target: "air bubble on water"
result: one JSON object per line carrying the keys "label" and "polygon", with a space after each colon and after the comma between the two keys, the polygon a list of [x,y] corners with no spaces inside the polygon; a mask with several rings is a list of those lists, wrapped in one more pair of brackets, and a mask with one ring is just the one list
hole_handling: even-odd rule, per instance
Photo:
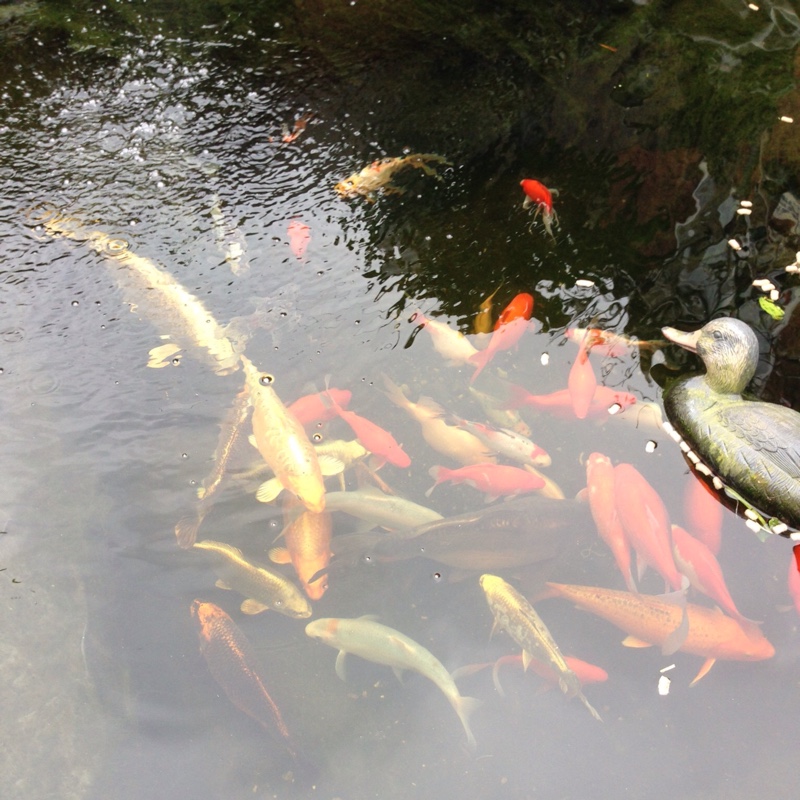
{"label": "air bubble on water", "polygon": [[647,453],[652,453],[656,450],[657,446],[657,442],[653,440],[649,440],[645,445],[645,449]]}
{"label": "air bubble on water", "polygon": [[0,368],[0,375],[4,374],[4,368]]}
{"label": "air bubble on water", "polygon": [[317,432],[312,435],[312,440],[316,442],[322,441],[323,437],[322,434]]}
{"label": "air bubble on water", "polygon": [[435,582],[437,582],[441,581],[442,576],[440,572],[437,572],[433,573],[433,578]]}
{"label": "air bubble on water", "polygon": [[173,366],[178,366],[180,363],[180,358],[178,357],[174,357],[171,362]]}
{"label": "air bubble on water", "polygon": [[79,306],[79,301],[77,300],[73,300],[71,303],[72,306],[75,307]]}
{"label": "air bubble on water", "polygon": [[187,453],[182,453],[182,459],[188,459],[188,457],[189,457]]}
{"label": "air bubble on water", "polygon": [[281,311],[279,315],[281,317],[286,317],[288,316],[288,312],[284,311]]}
{"label": "air bubble on water", "polygon": [[259,383],[263,386],[268,386],[274,382],[274,377],[270,374],[262,374],[259,379]]}

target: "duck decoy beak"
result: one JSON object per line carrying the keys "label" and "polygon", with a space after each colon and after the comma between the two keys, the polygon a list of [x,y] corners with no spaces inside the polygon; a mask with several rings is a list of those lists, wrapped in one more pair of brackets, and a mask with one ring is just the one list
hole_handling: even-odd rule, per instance
{"label": "duck decoy beak", "polygon": [[693,353],[697,353],[697,343],[702,329],[692,332],[685,332],[669,327],[662,327],[662,334],[670,341],[677,344]]}

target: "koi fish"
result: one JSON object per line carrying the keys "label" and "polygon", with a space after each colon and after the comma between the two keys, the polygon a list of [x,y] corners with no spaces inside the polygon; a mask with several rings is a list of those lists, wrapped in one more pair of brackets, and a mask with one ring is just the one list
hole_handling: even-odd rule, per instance
{"label": "koi fish", "polygon": [[695,589],[718,603],[729,615],[738,619],[745,619],[736,607],[726,585],[720,565],[712,552],[702,541],[693,537],[678,525],[672,525],[672,534],[673,552],[676,564],[682,573],[689,579],[690,583]]}
{"label": "koi fish", "polygon": [[461,428],[446,424],[444,411],[432,398],[420,397],[417,403],[410,401],[399,386],[384,374],[383,379],[387,395],[391,401],[419,423],[424,440],[436,451],[464,465],[480,464],[495,461],[494,456],[478,438],[471,433]]}
{"label": "koi fish", "polygon": [[390,530],[402,530],[442,519],[442,515],[434,510],[397,496],[385,494],[375,489],[364,488],[356,490],[339,492],[329,492],[326,497],[326,508],[331,511],[341,511],[350,515]]}
{"label": "koi fish", "polygon": [[458,469],[450,469],[440,466],[431,466],[429,473],[436,483],[425,494],[429,497],[434,488],[444,482],[465,483],[488,495],[487,500],[493,500],[500,496],[514,496],[539,489],[544,486],[544,480],[537,475],[516,467],[485,463],[466,466]]}
{"label": "koi fish", "polygon": [[457,425],[469,431],[494,452],[522,464],[534,467],[546,467],[551,465],[551,459],[548,453],[525,436],[513,430],[506,428],[495,429],[481,423],[455,418]]}
{"label": "koi fish", "polygon": [[[515,386],[511,392],[512,396],[509,404],[509,408],[518,408],[522,406],[528,406],[545,411],[562,418],[575,418],[575,413],[573,407],[572,396],[567,388],[544,395],[534,395],[529,393],[521,387]],[[617,391],[599,384],[594,391],[586,416],[590,418],[607,416],[613,413],[618,413],[637,403],[637,398],[631,394]]]}
{"label": "koi fish", "polygon": [[283,576],[268,569],[264,566],[246,560],[239,549],[228,544],[211,540],[203,540],[194,544],[193,548],[209,553],[214,562],[219,579],[216,583],[218,588],[236,591],[246,598],[241,605],[241,612],[252,615],[271,609],[293,618],[306,618],[312,615],[311,608],[305,598],[294,584]]}
{"label": "koi fish", "polygon": [[343,198],[362,196],[369,202],[374,203],[376,199],[376,193],[380,191],[386,194],[402,194],[405,190],[400,187],[393,186],[391,180],[396,173],[408,167],[420,169],[427,175],[441,179],[437,172],[428,164],[435,163],[452,167],[452,163],[440,156],[433,154],[411,154],[401,157],[394,157],[377,160],[361,170],[336,184],[335,191]]}
{"label": "koi fish", "polygon": [[301,261],[304,256],[311,238],[309,226],[296,219],[289,221],[287,232],[292,252]]}
{"label": "koi fish", "polygon": [[492,321],[492,310],[494,297],[502,286],[501,284],[479,305],[479,310],[473,322],[473,333],[478,334],[484,334],[489,333],[493,330]]}
{"label": "koi fish", "polygon": [[333,404],[327,397],[333,397],[339,406],[346,409],[351,399],[351,391],[329,387],[325,392],[310,394],[300,397],[288,406],[288,409],[304,427],[321,422],[327,421],[337,416],[336,410]]}
{"label": "koi fish", "polygon": [[616,358],[623,357],[633,349],[652,350],[661,345],[661,341],[646,341],[628,337],[611,331],[594,328],[589,329],[576,327],[566,329],[565,334],[567,338],[579,345],[586,343],[587,349],[598,353],[605,357]]}
{"label": "koi fish", "polygon": [[558,218],[556,213],[553,208],[552,193],[546,186],[537,180],[529,179],[524,179],[520,184],[526,196],[523,203],[523,208],[526,209],[532,205],[536,207],[534,215],[534,220],[541,211],[543,223],[548,234],[554,239],[554,235],[552,229],[553,222],[558,223]]}
{"label": "koi fish", "polygon": [[281,485],[300,499],[308,510],[319,513],[325,509],[325,489],[317,455],[300,422],[286,408],[271,385],[273,378],[268,374],[259,372],[246,356],[241,356],[245,371],[247,387],[253,407],[252,424],[256,445],[261,455],[274,472]]}
{"label": "koi fish", "polygon": [[216,245],[234,275],[241,275],[249,271],[250,264],[246,254],[247,250],[246,241],[241,231],[235,223],[228,219],[222,210],[220,198],[216,194],[211,197],[212,206],[209,211],[212,219]]}
{"label": "koi fish", "polygon": [[522,661],[525,671],[534,656],[555,672],[560,689],[568,697],[578,697],[596,720],[602,719],[583,694],[579,679],[567,664],[558,646],[541,618],[530,603],[515,589],[500,577],[485,573],[479,580],[494,618],[494,626],[504,630],[522,649]]}
{"label": "koi fish", "polygon": [[571,601],[577,606],[607,620],[629,635],[623,643],[629,646],[663,645],[679,626],[685,610],[689,620],[688,633],[678,650],[707,658],[691,685],[696,684],[711,668],[716,660],[758,661],[771,658],[775,651],[773,646],[764,636],[756,624],[726,616],[722,611],[689,604],[684,608],[654,596],[637,594],[594,587],[548,583],[547,587],[555,595]]}
{"label": "koi fish", "polygon": [[652,566],[676,591],[682,587],[681,577],[676,567],[672,551],[669,515],[658,493],[632,464],[623,463],[616,466],[614,472],[614,496],[617,513],[626,537],[636,552],[640,580],[646,565]]}
{"label": "koi fish", "polygon": [[169,365],[182,350],[188,348],[209,363],[217,374],[224,376],[239,369],[239,355],[231,340],[199,299],[184,288],[174,277],[150,260],[131,252],[128,241],[83,228],[73,219],[54,213],[48,217],[40,220],[48,234],[84,242],[99,254],[121,267],[113,273],[115,278],[129,300],[132,311],[140,312],[156,325],[167,331],[163,338],[171,341],[150,351],[148,367],[159,368]]}
{"label": "koi fish", "polygon": [[615,503],[614,482],[614,469],[609,458],[603,454],[595,452],[590,455],[586,463],[588,501],[599,535],[608,546],[612,553],[629,591],[636,592],[631,571],[630,544],[619,519]]}
{"label": "koi fish", "polygon": [[352,429],[356,437],[366,449],[378,457],[402,469],[409,467],[411,463],[410,458],[390,433],[373,422],[351,411],[343,409],[333,396],[328,396],[332,403],[337,413]]}
{"label": "koi fish", "polygon": [[793,554],[790,560],[788,576],[788,589],[798,615],[800,615],[800,544],[793,547]]}
{"label": "koi fish", "polygon": [[279,709],[267,691],[259,674],[257,657],[253,648],[243,632],[223,610],[214,604],[195,599],[191,606],[191,613],[197,625],[201,652],[208,665],[210,673],[229,699],[239,710],[252,717],[270,733],[277,736],[293,758],[297,758],[297,751]]}
{"label": "koi fish", "polygon": [[587,415],[595,393],[597,385],[596,377],[588,356],[588,350],[585,344],[582,344],[570,370],[568,381],[568,389],[573,410],[577,418],[584,419]]}
{"label": "koi fish", "polygon": [[471,357],[479,352],[469,341],[464,334],[439,321],[425,317],[421,312],[417,311],[412,319],[418,322],[430,334],[433,345],[437,352],[451,364],[456,365],[468,362]]}
{"label": "koi fish", "polygon": [[721,544],[721,531],[724,511],[722,504],[711,488],[692,469],[689,476],[684,499],[684,507],[687,526],[708,548],[714,555],[718,554]]}
{"label": "koi fish", "polygon": [[295,514],[296,503],[289,501],[285,506],[285,515],[289,521],[282,534],[287,547],[273,547],[268,554],[273,563],[284,564],[291,563],[307,596],[312,600],[319,600],[328,588],[328,579],[326,574],[313,581],[314,576],[326,570],[331,556],[331,540],[332,528],[331,515],[327,510],[320,513],[315,513],[303,509],[299,514]]}
{"label": "koi fish", "polygon": [[306,113],[296,120],[291,131],[289,129],[286,125],[283,126],[281,142],[290,143],[296,140],[303,132],[306,128],[308,123],[313,117],[313,113]]}
{"label": "koi fish", "polygon": [[496,331],[501,327],[516,319],[521,319],[530,320],[533,311],[534,303],[534,299],[532,295],[527,293],[521,293],[516,295],[501,313],[492,330]]}
{"label": "koi fish", "polygon": [[509,429],[524,436],[528,436],[532,433],[530,428],[517,411],[506,407],[502,399],[478,390],[473,386],[469,386],[469,392],[480,405],[489,420],[499,427]]}
{"label": "koi fish", "polygon": [[376,622],[374,616],[367,615],[354,619],[324,618],[315,620],[306,626],[306,634],[338,650],[335,668],[340,679],[345,680],[345,660],[347,654],[354,654],[369,661],[390,666],[400,680],[403,670],[415,671],[432,681],[442,692],[457,714],[466,734],[469,747],[474,750],[476,742],[469,724],[470,715],[480,704],[478,700],[460,695],[453,679],[438,659],[423,646],[396,630]]}
{"label": "koi fish", "polygon": [[483,350],[477,352],[467,360],[476,368],[470,380],[471,385],[478,376],[498,352],[509,349],[515,346],[524,333],[528,326],[528,320],[522,317],[517,317],[494,331],[487,347]]}

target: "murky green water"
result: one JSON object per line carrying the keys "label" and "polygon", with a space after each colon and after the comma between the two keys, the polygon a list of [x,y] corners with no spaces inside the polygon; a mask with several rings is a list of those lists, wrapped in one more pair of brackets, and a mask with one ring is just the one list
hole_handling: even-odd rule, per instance
{"label": "murky green water", "polygon": [[[765,6],[761,17],[718,4],[735,29],[722,44],[704,40],[709,21],[698,15],[694,32],[675,10],[673,50],[652,36],[662,6],[607,12],[563,8],[576,36],[559,48],[548,12],[527,39],[542,61],[531,65],[510,31],[520,8],[453,15],[406,3],[384,27],[360,3],[264,4],[259,14],[222,7],[122,4],[62,12],[56,4],[29,8],[6,24],[0,94],[0,379],[3,480],[0,484],[0,583],[5,618],[0,657],[4,796],[21,798],[284,797],[640,797],[729,798],[792,794],[797,691],[797,617],[785,586],[790,546],[782,538],[760,543],[734,514],[726,511],[720,560],[732,595],[776,647],[775,658],[759,663],[721,662],[693,689],[700,658],[621,648],[621,631],[556,599],[536,604],[562,650],[606,668],[610,679],[585,690],[604,723],[533,676],[505,667],[503,699],[485,671],[459,681],[460,691],[483,701],[472,720],[478,751],[468,753],[459,720],[435,685],[416,674],[399,683],[389,669],[351,656],[346,683],[334,674],[335,651],[305,637],[305,620],[240,614],[238,596],[218,588],[205,560],[176,546],[174,524],[194,508],[196,488],[211,470],[219,425],[243,384],[241,372],[219,377],[189,349],[160,369],[147,368],[148,354],[169,332],[126,287],[123,267],[79,241],[49,235],[39,221],[43,207],[128,244],[132,251],[161,265],[223,324],[244,316],[230,335],[248,334],[247,356],[271,375],[284,402],[331,384],[352,390],[351,408],[389,429],[413,459],[409,470],[386,465],[379,474],[399,493],[449,516],[486,507],[471,487],[443,485],[426,500],[430,467],[447,462],[425,442],[418,426],[384,396],[382,374],[470,420],[484,418],[468,387],[472,368],[447,365],[412,315],[418,310],[469,334],[480,303],[499,286],[495,312],[522,290],[535,295],[534,328],[486,370],[540,395],[563,388],[577,351],[564,328],[589,324],[652,339],[662,324],[700,324],[713,313],[736,310],[777,347],[785,370],[766,384],[774,397],[793,397],[790,325],[775,325],[759,309],[751,278],[782,274],[798,247],[796,230],[773,222],[775,205],[798,187],[773,166],[792,154],[761,143],[761,164],[773,165],[755,181],[759,136],[743,130],[736,154],[699,152],[714,122],[701,117],[658,133],[643,116],[652,87],[686,41],[720,68],[720,92],[740,63],[763,59],[770,117],[789,90],[799,31],[789,7]],[[374,615],[427,647],[451,670],[517,652],[508,636],[496,633],[477,578],[426,558],[338,565],[313,618]],[[532,438],[553,456],[546,473],[572,498],[586,484],[584,460],[594,450],[636,465],[661,494],[675,522],[681,522],[688,469],[676,445],[636,406],[620,415],[581,420],[525,412]],[[286,754],[270,735],[228,701],[200,654],[189,606],[198,597],[229,612],[257,650],[262,678],[316,774],[291,784]],[[281,510],[254,500],[260,477],[232,477],[203,522],[199,536],[231,543],[263,561],[282,527]],[[332,186],[378,157],[435,152],[454,162],[437,179],[412,171],[397,178],[407,193],[369,201],[339,199]],[[613,560],[590,523],[571,524],[549,576],[561,582],[623,587]],[[599,383],[659,404],[657,376],[680,356],[631,352],[594,361]],[[555,242],[523,208],[519,180],[533,176],[560,190]],[[606,71],[605,94],[587,108],[575,82]],[[541,584],[542,570],[509,569],[502,574],[533,594]],[[298,258],[288,231],[293,220],[309,227],[308,250]],[[643,60],[619,51],[630,29],[650,48]],[[358,530],[360,522],[337,513],[333,539]],[[625,120],[600,114],[611,87]],[[350,436],[337,419],[318,430],[325,439]],[[673,664],[670,695],[657,694],[660,670]],[[781,304],[792,309],[793,279],[781,277]],[[735,214],[743,196],[756,201],[752,221]],[[751,248],[743,259],[725,243],[734,235]],[[594,53],[625,61],[616,74]],[[649,574],[642,587],[656,594],[662,582]],[[605,146],[615,129],[627,146]]]}

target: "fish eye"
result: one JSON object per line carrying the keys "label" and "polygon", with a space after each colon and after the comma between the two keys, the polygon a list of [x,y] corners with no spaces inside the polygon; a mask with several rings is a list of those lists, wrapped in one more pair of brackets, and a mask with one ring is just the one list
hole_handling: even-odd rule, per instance
{"label": "fish eye", "polygon": [[312,436],[313,441],[318,442],[322,441],[323,437],[321,433],[314,433]]}
{"label": "fish eye", "polygon": [[259,379],[259,383],[263,386],[268,386],[274,382],[274,376],[267,373],[263,373]]}
{"label": "fish eye", "polygon": [[280,599],[276,599],[274,603],[274,605],[277,609],[278,608],[283,606],[283,601]]}

